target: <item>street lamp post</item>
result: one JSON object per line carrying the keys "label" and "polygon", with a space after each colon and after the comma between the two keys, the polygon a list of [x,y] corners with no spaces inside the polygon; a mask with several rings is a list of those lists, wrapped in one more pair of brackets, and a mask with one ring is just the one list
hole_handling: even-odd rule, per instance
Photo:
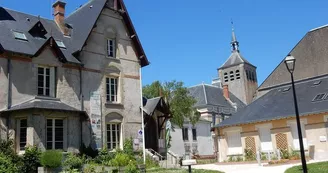
{"label": "street lamp post", "polygon": [[298,134],[300,149],[302,165],[303,173],[307,173],[307,168],[305,156],[303,141],[301,126],[298,107],[296,94],[295,89],[294,78],[293,74],[295,66],[295,62],[296,60],[293,56],[289,55],[285,58],[285,61],[284,61],[287,68],[291,75],[291,80],[293,92],[293,96],[295,109],[297,125]]}

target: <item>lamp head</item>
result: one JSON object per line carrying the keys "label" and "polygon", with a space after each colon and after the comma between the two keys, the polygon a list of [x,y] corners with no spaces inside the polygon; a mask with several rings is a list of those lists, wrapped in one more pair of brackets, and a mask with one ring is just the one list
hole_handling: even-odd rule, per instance
{"label": "lamp head", "polygon": [[289,54],[285,59],[284,61],[287,68],[290,73],[293,73],[295,68],[295,63],[296,59],[291,55]]}

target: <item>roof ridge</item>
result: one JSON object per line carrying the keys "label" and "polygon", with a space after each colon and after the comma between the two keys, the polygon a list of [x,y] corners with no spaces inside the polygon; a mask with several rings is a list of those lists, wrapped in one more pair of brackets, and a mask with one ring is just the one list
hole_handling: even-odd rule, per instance
{"label": "roof ridge", "polygon": [[328,27],[328,24],[323,25],[312,29],[308,32],[310,32],[315,31],[323,28]]}
{"label": "roof ridge", "polygon": [[208,104],[207,95],[206,88],[205,90],[205,86],[206,85],[202,84],[204,95],[205,99],[204,97],[205,101],[205,104]]}
{"label": "roof ridge", "polygon": [[[23,11],[14,10],[10,8],[4,7],[2,7],[3,8],[6,10],[12,11],[18,13],[19,13],[31,16],[38,18],[39,16],[28,13],[22,12]],[[48,21],[52,21],[54,20],[50,19],[40,16],[40,19],[43,19]],[[1,7],[0,5],[0,9]]]}

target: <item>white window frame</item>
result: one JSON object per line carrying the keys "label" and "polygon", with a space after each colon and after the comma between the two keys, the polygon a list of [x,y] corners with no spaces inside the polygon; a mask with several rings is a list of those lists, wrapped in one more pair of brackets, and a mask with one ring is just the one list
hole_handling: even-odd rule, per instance
{"label": "white window frame", "polygon": [[[107,123],[106,126],[106,141],[107,147],[110,151],[111,150],[115,149],[120,148],[121,132],[121,127],[122,127],[121,123]],[[115,141],[113,141],[113,131],[116,136],[116,137]],[[108,133],[110,133],[110,140],[108,140]],[[113,130],[112,126],[115,126],[115,130]],[[115,147],[113,147],[113,144],[115,144]],[[108,128],[109,126],[109,130]]]}
{"label": "white window frame", "polygon": [[[65,137],[65,121],[64,119],[56,118],[46,118],[46,149],[48,149],[48,142],[50,142],[52,143],[51,149],[48,150],[55,149],[56,149],[55,147],[55,143],[57,142],[61,142],[63,143],[63,147],[61,148],[56,148],[59,149],[63,149],[64,151],[65,145],[64,147]],[[63,127],[63,141],[56,141],[55,138],[56,132],[56,128],[60,127],[62,126],[55,126],[55,121],[57,120],[62,120],[63,122],[62,129]],[[52,131],[52,140],[50,141],[48,141],[47,136],[48,125],[47,122],[49,120],[53,121],[52,122],[52,127],[51,125]]]}
{"label": "white window frame", "polygon": [[115,58],[116,56],[116,40],[113,38],[108,38],[107,41],[107,56],[110,57]]}
{"label": "white window frame", "polygon": [[26,121],[26,127],[24,127],[26,131],[26,134],[25,139],[26,137],[25,146],[23,150],[21,147],[21,127],[22,129],[21,125],[21,121],[24,120],[28,121],[27,120],[27,118],[20,118],[22,119],[17,119],[17,147],[15,147],[19,150],[17,151],[25,151],[25,148],[27,144],[27,126],[28,128],[27,123]]}
{"label": "white window frame", "polygon": [[63,41],[59,40],[55,40],[55,41],[59,48],[67,49],[66,48],[66,47]]}
{"label": "white window frame", "polygon": [[262,152],[273,151],[273,147],[272,140],[271,132],[272,124],[264,124],[260,125],[257,125],[256,127],[259,133],[260,142],[261,150]]}
{"label": "white window frame", "polygon": [[28,41],[26,36],[24,32],[14,31],[12,31],[15,38],[15,39],[19,40]]}
{"label": "white window frame", "polygon": [[[292,144],[294,150],[300,150],[299,141],[298,133],[297,124],[296,120],[292,120],[294,121],[288,121],[288,126],[290,127],[291,133],[293,140],[293,144],[292,142],[293,146]],[[308,149],[308,145],[306,135],[305,125],[307,124],[307,121],[303,119],[300,120],[302,133],[304,149],[306,150]],[[296,137],[298,138],[295,138]]]}
{"label": "white window frame", "polygon": [[[227,131],[226,134],[227,137],[226,137],[228,148],[228,155],[238,155],[243,154],[242,147],[241,135],[240,130],[230,130],[232,131]],[[232,142],[236,144],[233,144],[237,146],[231,147]],[[231,138],[236,138],[234,139]]]}
{"label": "white window frame", "polygon": [[[51,67],[43,66],[39,65],[37,68],[37,95],[51,97],[55,97],[55,67]],[[43,73],[41,74],[43,77],[43,86],[41,87],[39,85],[39,81],[38,83],[39,77],[39,68],[41,68],[43,69]],[[49,87],[45,87],[47,86],[47,76],[46,72],[48,68],[49,70]],[[40,88],[43,88],[43,91],[40,95],[39,91],[39,87]],[[48,88],[49,90],[49,94],[48,96],[46,92]]]}
{"label": "white window frame", "polygon": [[[119,102],[118,95],[119,91],[118,93],[119,87],[119,78],[117,77],[106,77],[106,101],[109,102],[117,103]],[[114,90],[114,94],[112,94],[112,89]],[[112,80],[114,81],[112,84]],[[112,88],[113,87],[115,88]]]}

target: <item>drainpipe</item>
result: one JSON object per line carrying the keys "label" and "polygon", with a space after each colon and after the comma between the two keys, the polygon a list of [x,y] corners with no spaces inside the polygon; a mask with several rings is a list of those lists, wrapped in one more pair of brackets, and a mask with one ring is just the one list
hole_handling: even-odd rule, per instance
{"label": "drainpipe", "polygon": [[[8,111],[10,109],[12,104],[11,99],[11,95],[12,95],[11,91],[12,87],[11,86],[11,75],[10,77],[11,71],[11,60],[8,56],[7,61],[7,73],[8,81],[7,96],[7,107]],[[6,118],[7,130],[7,139],[9,139],[9,128],[10,118],[9,114],[10,114],[9,112]]]}
{"label": "drainpipe", "polygon": [[[79,81],[80,89],[80,94],[79,92],[80,96],[81,106],[81,110],[83,113],[84,109],[84,99],[82,89],[82,67],[81,65],[79,69],[79,73],[80,83]],[[84,118],[80,117],[80,124],[81,122],[80,129],[80,133],[81,131],[80,135],[81,145],[84,145],[83,140],[83,124]]]}

